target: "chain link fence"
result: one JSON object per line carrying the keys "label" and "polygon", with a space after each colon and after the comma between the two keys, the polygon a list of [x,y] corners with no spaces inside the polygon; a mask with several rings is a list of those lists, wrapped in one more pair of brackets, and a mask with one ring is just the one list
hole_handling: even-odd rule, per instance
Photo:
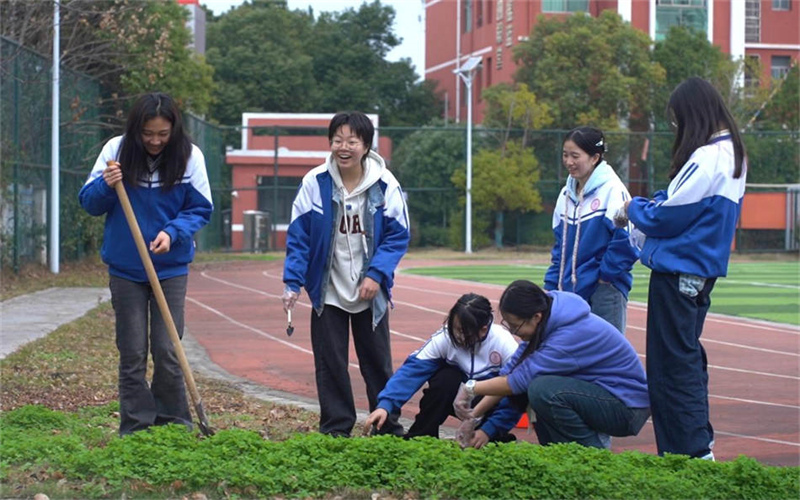
{"label": "chain link fence", "polygon": [[[0,162],[0,267],[16,271],[27,262],[46,262],[49,242],[51,81],[51,61],[4,38],[0,38]],[[388,165],[405,188],[412,227],[412,246],[464,248],[464,189],[453,182],[466,165],[466,132],[464,127],[380,127],[379,135],[391,139],[392,154]],[[98,251],[102,241],[103,218],[89,216],[78,204],[77,195],[105,141],[120,131],[121,116],[105,106],[110,94],[91,78],[62,69],[60,113],[60,253],[63,260],[73,260]],[[561,146],[567,130],[510,130],[475,127],[473,135],[473,159],[483,151],[499,150],[511,143],[521,144],[523,154],[536,158],[535,175],[511,179],[515,183],[526,184],[539,193],[540,206],[522,210],[509,210],[473,203],[473,246],[547,247],[552,244],[552,208],[568,174],[561,164]],[[219,127],[186,113],[187,129],[205,156],[215,209],[211,222],[195,236],[199,251],[230,250],[234,199],[240,196],[254,199],[252,209],[268,214],[271,233],[289,222],[292,202],[300,177],[279,177],[279,169],[271,166],[272,158],[263,160],[268,166],[252,185],[235,185],[225,157],[228,148],[240,148],[241,127]],[[797,188],[785,187],[800,184],[800,130],[744,133],[749,159],[748,183],[759,184],[758,192],[786,193],[784,228],[774,224],[765,230],[742,227],[736,236],[740,251],[795,250],[800,246]],[[625,132],[607,132],[608,151],[606,158],[634,195],[647,196],[669,184],[668,172],[673,137],[671,132]],[[268,149],[292,148],[297,135],[328,137],[324,128],[298,130],[263,128],[256,134],[273,136],[275,142]],[[473,182],[473,197],[485,186]],[[474,179],[483,178],[473,165]],[[275,239],[268,247],[280,248]]]}

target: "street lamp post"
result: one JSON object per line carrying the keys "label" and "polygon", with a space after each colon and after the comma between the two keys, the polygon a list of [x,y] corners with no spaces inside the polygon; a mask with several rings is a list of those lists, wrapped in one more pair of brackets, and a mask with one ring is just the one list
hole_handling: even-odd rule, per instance
{"label": "street lamp post", "polygon": [[471,198],[472,176],[472,85],[475,72],[481,65],[481,57],[476,56],[472,56],[462,65],[454,71],[461,78],[465,85],[467,92],[467,133],[466,156],[466,232],[465,236],[466,242],[465,253],[469,254],[472,253],[472,209]]}

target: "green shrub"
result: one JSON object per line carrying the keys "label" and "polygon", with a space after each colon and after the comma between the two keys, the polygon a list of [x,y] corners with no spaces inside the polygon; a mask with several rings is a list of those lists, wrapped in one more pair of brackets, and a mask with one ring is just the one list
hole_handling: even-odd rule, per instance
{"label": "green shrub", "polygon": [[[157,427],[122,438],[112,438],[102,445],[92,445],[92,434],[84,430],[89,422],[104,418],[101,409],[68,416],[30,405],[2,415],[3,460],[0,464],[0,481],[7,483],[12,472],[34,467],[55,471],[76,486],[84,497],[128,496],[166,499],[197,490],[221,497],[262,498],[266,497],[317,498],[335,495],[368,497],[370,492],[386,492],[394,497],[491,499],[500,498],[658,498],[782,499],[800,497],[800,467],[769,467],[743,456],[732,462],[716,463],[679,456],[658,457],[637,452],[613,453],[572,444],[543,447],[527,443],[490,444],[480,450],[461,450],[454,441],[420,438],[408,441],[387,436],[368,438],[334,438],[316,433],[299,434],[283,442],[266,441],[256,432],[232,429],[207,438],[176,425]],[[113,419],[106,415],[106,428]]]}

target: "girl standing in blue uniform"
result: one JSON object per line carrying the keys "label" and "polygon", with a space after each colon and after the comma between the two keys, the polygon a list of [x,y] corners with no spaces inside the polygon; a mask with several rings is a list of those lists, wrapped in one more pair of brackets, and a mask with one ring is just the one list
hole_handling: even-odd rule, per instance
{"label": "girl standing in blue uniform", "polygon": [[709,420],[707,356],[700,342],[704,321],[710,305],[710,295],[717,278],[726,276],[731,247],[745,189],[746,177],[745,149],[736,124],[719,93],[705,80],[694,77],[684,81],[673,91],[668,106],[676,133],[672,154],[670,181],[667,191],[657,191],[652,200],[636,196],[626,207],[629,220],[646,238],[642,251],[642,262],[651,269],[647,318],[647,355],[646,362],[653,421],[659,454],[674,453],[713,460],[714,431]]}
{"label": "girl standing in blue uniform", "polygon": [[546,292],[530,281],[519,280],[510,284],[502,294],[499,307],[505,326],[523,341],[497,377],[483,381],[468,380],[459,391],[454,406],[459,409],[476,395],[486,396],[473,408],[472,417],[482,416],[507,396],[518,395],[525,397],[536,416],[535,430],[540,444],[576,442],[586,446],[607,448],[606,436],[628,436],[638,434],[649,416],[647,387],[644,369],[630,343],[613,325],[591,313],[588,304],[574,293],[554,291]]}
{"label": "girl standing in blue uniform", "polygon": [[[469,379],[485,379],[495,377],[516,350],[518,343],[504,327],[494,323],[491,305],[487,298],[473,293],[462,295],[450,311],[446,323],[419,349],[411,354],[392,377],[378,397],[377,409],[369,415],[365,423],[365,430],[371,429],[373,425],[380,429],[390,414],[399,412],[402,406],[427,382],[428,386],[423,392],[419,405],[419,412],[405,436],[409,438],[423,436],[439,437],[439,428],[450,415],[454,415],[453,401],[461,383]],[[482,423],[477,433],[483,444],[492,440],[504,440],[515,439],[507,433],[519,419],[520,412],[507,407],[490,415]]]}
{"label": "girl standing in blue uniform", "polygon": [[[106,215],[101,257],[109,268],[111,297],[116,319],[116,342],[119,352],[120,435],[126,435],[153,425],[179,423],[191,428],[191,418],[185,392],[184,377],[122,208],[114,188],[116,183],[123,182],[144,238],[149,244],[152,260],[178,333],[182,337],[184,321],[184,307],[189,265],[194,255],[193,235],[209,221],[212,211],[211,194],[203,154],[184,132],[182,116],[173,99],[164,93],[150,93],[138,99],[129,114],[124,135],[113,138],[106,143],[79,195],[81,206],[92,215]],[[151,385],[146,380],[148,349],[152,354],[154,367]]]}
{"label": "girl standing in blue uniform", "polygon": [[627,189],[612,168],[603,158],[606,148],[605,138],[599,129],[579,126],[568,133],[562,145],[562,162],[570,175],[557,201],[553,216],[554,245],[551,254],[551,265],[545,274],[544,289],[570,291],[579,295],[589,303],[593,312],[612,324],[625,334],[627,298],[632,285],[631,269],[638,258],[638,251],[629,240],[629,227],[616,227],[612,218],[630,197]]}
{"label": "girl standing in blue uniform", "polygon": [[[388,310],[395,269],[406,252],[410,237],[407,210],[401,187],[378,154],[371,150],[375,131],[370,118],[361,112],[337,113],[330,122],[328,132],[331,153],[325,162],[305,175],[293,203],[291,221],[288,229],[283,278],[285,285],[283,304],[286,311],[294,307],[302,286],[312,302],[311,337],[320,410],[320,432],[336,436],[349,436],[356,421],[356,413],[349,373],[349,332],[352,327],[354,345],[366,387],[370,411],[375,410],[378,395],[392,375],[392,366]],[[397,421],[398,414],[393,414],[382,432],[401,435],[403,428]]]}

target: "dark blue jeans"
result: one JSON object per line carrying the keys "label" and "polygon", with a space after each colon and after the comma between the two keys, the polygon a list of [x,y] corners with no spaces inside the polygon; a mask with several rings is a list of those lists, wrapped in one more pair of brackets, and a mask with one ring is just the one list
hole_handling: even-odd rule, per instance
{"label": "dark blue jeans", "polygon": [[710,295],[716,279],[705,280],[693,276],[660,273],[651,272],[648,298],[646,364],[649,391],[658,454],[671,453],[702,457],[708,454],[714,438],[713,429],[709,420],[707,355],[700,341],[704,321],[710,305]]}
{"label": "dark blue jeans", "polygon": [[617,328],[625,336],[627,313],[627,297],[610,283],[598,283],[596,290],[591,296],[589,302],[591,308],[591,312],[607,321]]}
{"label": "dark blue jeans", "polygon": [[585,446],[601,448],[605,447],[600,434],[620,437],[638,434],[649,416],[649,408],[629,408],[619,399],[599,385],[571,377],[544,375],[535,378],[528,386],[529,403],[536,416],[535,428],[540,445],[546,445],[552,443],[576,442]]}
{"label": "dark blue jeans", "polygon": [[[149,283],[139,283],[112,276],[110,282],[111,297],[116,319],[116,342],[120,355],[119,363],[120,435],[125,435],[155,425],[170,423],[179,423],[191,428],[191,416],[186,396],[184,377],[173,346]],[[187,283],[186,275],[160,281],[179,336],[183,334],[185,296]],[[151,385],[146,380],[148,350],[152,355],[154,368]]]}

